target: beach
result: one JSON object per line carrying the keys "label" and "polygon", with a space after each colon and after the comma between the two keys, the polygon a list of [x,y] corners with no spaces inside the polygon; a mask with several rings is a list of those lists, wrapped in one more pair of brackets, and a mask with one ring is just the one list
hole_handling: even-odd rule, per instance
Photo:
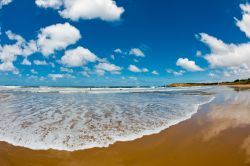
{"label": "beach", "polygon": [[4,166],[16,166],[25,165],[30,166],[37,165],[70,166],[87,165],[85,166],[99,165],[104,166],[119,165],[123,166],[128,165],[134,166],[143,165],[166,165],[181,166],[185,165],[200,166],[222,165],[233,166],[242,166],[250,164],[250,91],[248,90],[222,89],[217,92],[216,97],[213,101],[207,104],[200,106],[197,113],[190,118],[166,129],[157,134],[150,135],[131,141],[117,142],[106,148],[94,148],[83,150],[79,150],[71,152],[67,151],[51,150],[33,150],[26,148],[16,146],[3,142],[0,143],[0,163]]}
{"label": "beach", "polygon": [[0,166],[250,166],[250,0],[181,0],[162,0],[156,1],[140,0],[0,0],[0,152]]}

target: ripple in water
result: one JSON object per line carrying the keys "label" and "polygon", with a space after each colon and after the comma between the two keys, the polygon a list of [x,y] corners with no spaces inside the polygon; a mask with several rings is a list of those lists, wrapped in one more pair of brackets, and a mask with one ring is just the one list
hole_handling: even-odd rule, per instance
{"label": "ripple in water", "polygon": [[8,142],[15,145],[22,146],[33,149],[52,149],[72,151],[96,147],[105,147],[117,141],[123,141],[132,140],[150,134],[157,133],[170,126],[188,118],[197,111],[199,105],[210,101],[213,96],[201,95],[181,95],[181,92],[169,93],[171,92],[136,93],[80,94],[65,94],[18,92],[12,92],[8,98],[0,98],[0,140]]}

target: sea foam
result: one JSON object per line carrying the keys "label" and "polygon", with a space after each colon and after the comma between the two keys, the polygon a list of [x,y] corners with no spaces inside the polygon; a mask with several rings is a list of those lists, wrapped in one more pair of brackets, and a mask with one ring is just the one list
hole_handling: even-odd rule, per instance
{"label": "sea foam", "polygon": [[199,105],[209,102],[214,97],[207,95],[200,95],[201,88],[189,89],[181,88],[183,89],[174,88],[167,89],[161,88],[155,89],[155,88],[113,89],[104,88],[102,89],[91,89],[91,93],[76,93],[75,91],[80,89],[70,89],[70,93],[52,93],[60,91],[69,91],[69,89],[57,88],[56,90],[48,87],[49,91],[41,91],[41,87],[35,91],[31,88],[7,88],[0,87],[1,94],[8,94],[8,98],[0,98],[0,140],[19,146],[35,149],[51,149],[72,151],[98,147],[106,147],[118,141],[125,141],[137,139],[145,135],[153,134],[191,117],[197,110]]}

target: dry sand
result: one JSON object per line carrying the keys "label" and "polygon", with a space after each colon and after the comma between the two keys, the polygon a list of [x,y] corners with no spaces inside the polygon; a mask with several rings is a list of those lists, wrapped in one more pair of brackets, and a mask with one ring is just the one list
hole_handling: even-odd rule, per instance
{"label": "dry sand", "polygon": [[[4,142],[0,143],[0,166],[41,166],[45,165],[58,166],[133,166],[139,166],[143,165],[148,166],[190,166],[239,166],[250,165],[250,91],[235,91],[233,96],[229,96],[230,100],[226,94],[222,99],[217,99],[212,103],[202,106],[197,113],[190,119],[180,123],[165,130],[158,134],[143,137],[143,138],[128,142],[118,142],[108,148],[99,148],[73,152],[67,152],[51,150],[45,151],[36,151],[11,145]],[[229,100],[229,102],[225,102],[224,100]]]}

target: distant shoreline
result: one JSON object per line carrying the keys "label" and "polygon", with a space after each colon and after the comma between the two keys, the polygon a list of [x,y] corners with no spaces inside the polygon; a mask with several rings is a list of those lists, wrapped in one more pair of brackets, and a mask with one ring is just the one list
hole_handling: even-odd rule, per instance
{"label": "distant shoreline", "polygon": [[247,88],[246,87],[250,88],[250,78],[248,79],[240,80],[236,80],[232,82],[221,82],[205,83],[173,83],[166,86],[167,87],[183,87],[200,86],[224,86],[224,85],[232,87],[243,87]]}

